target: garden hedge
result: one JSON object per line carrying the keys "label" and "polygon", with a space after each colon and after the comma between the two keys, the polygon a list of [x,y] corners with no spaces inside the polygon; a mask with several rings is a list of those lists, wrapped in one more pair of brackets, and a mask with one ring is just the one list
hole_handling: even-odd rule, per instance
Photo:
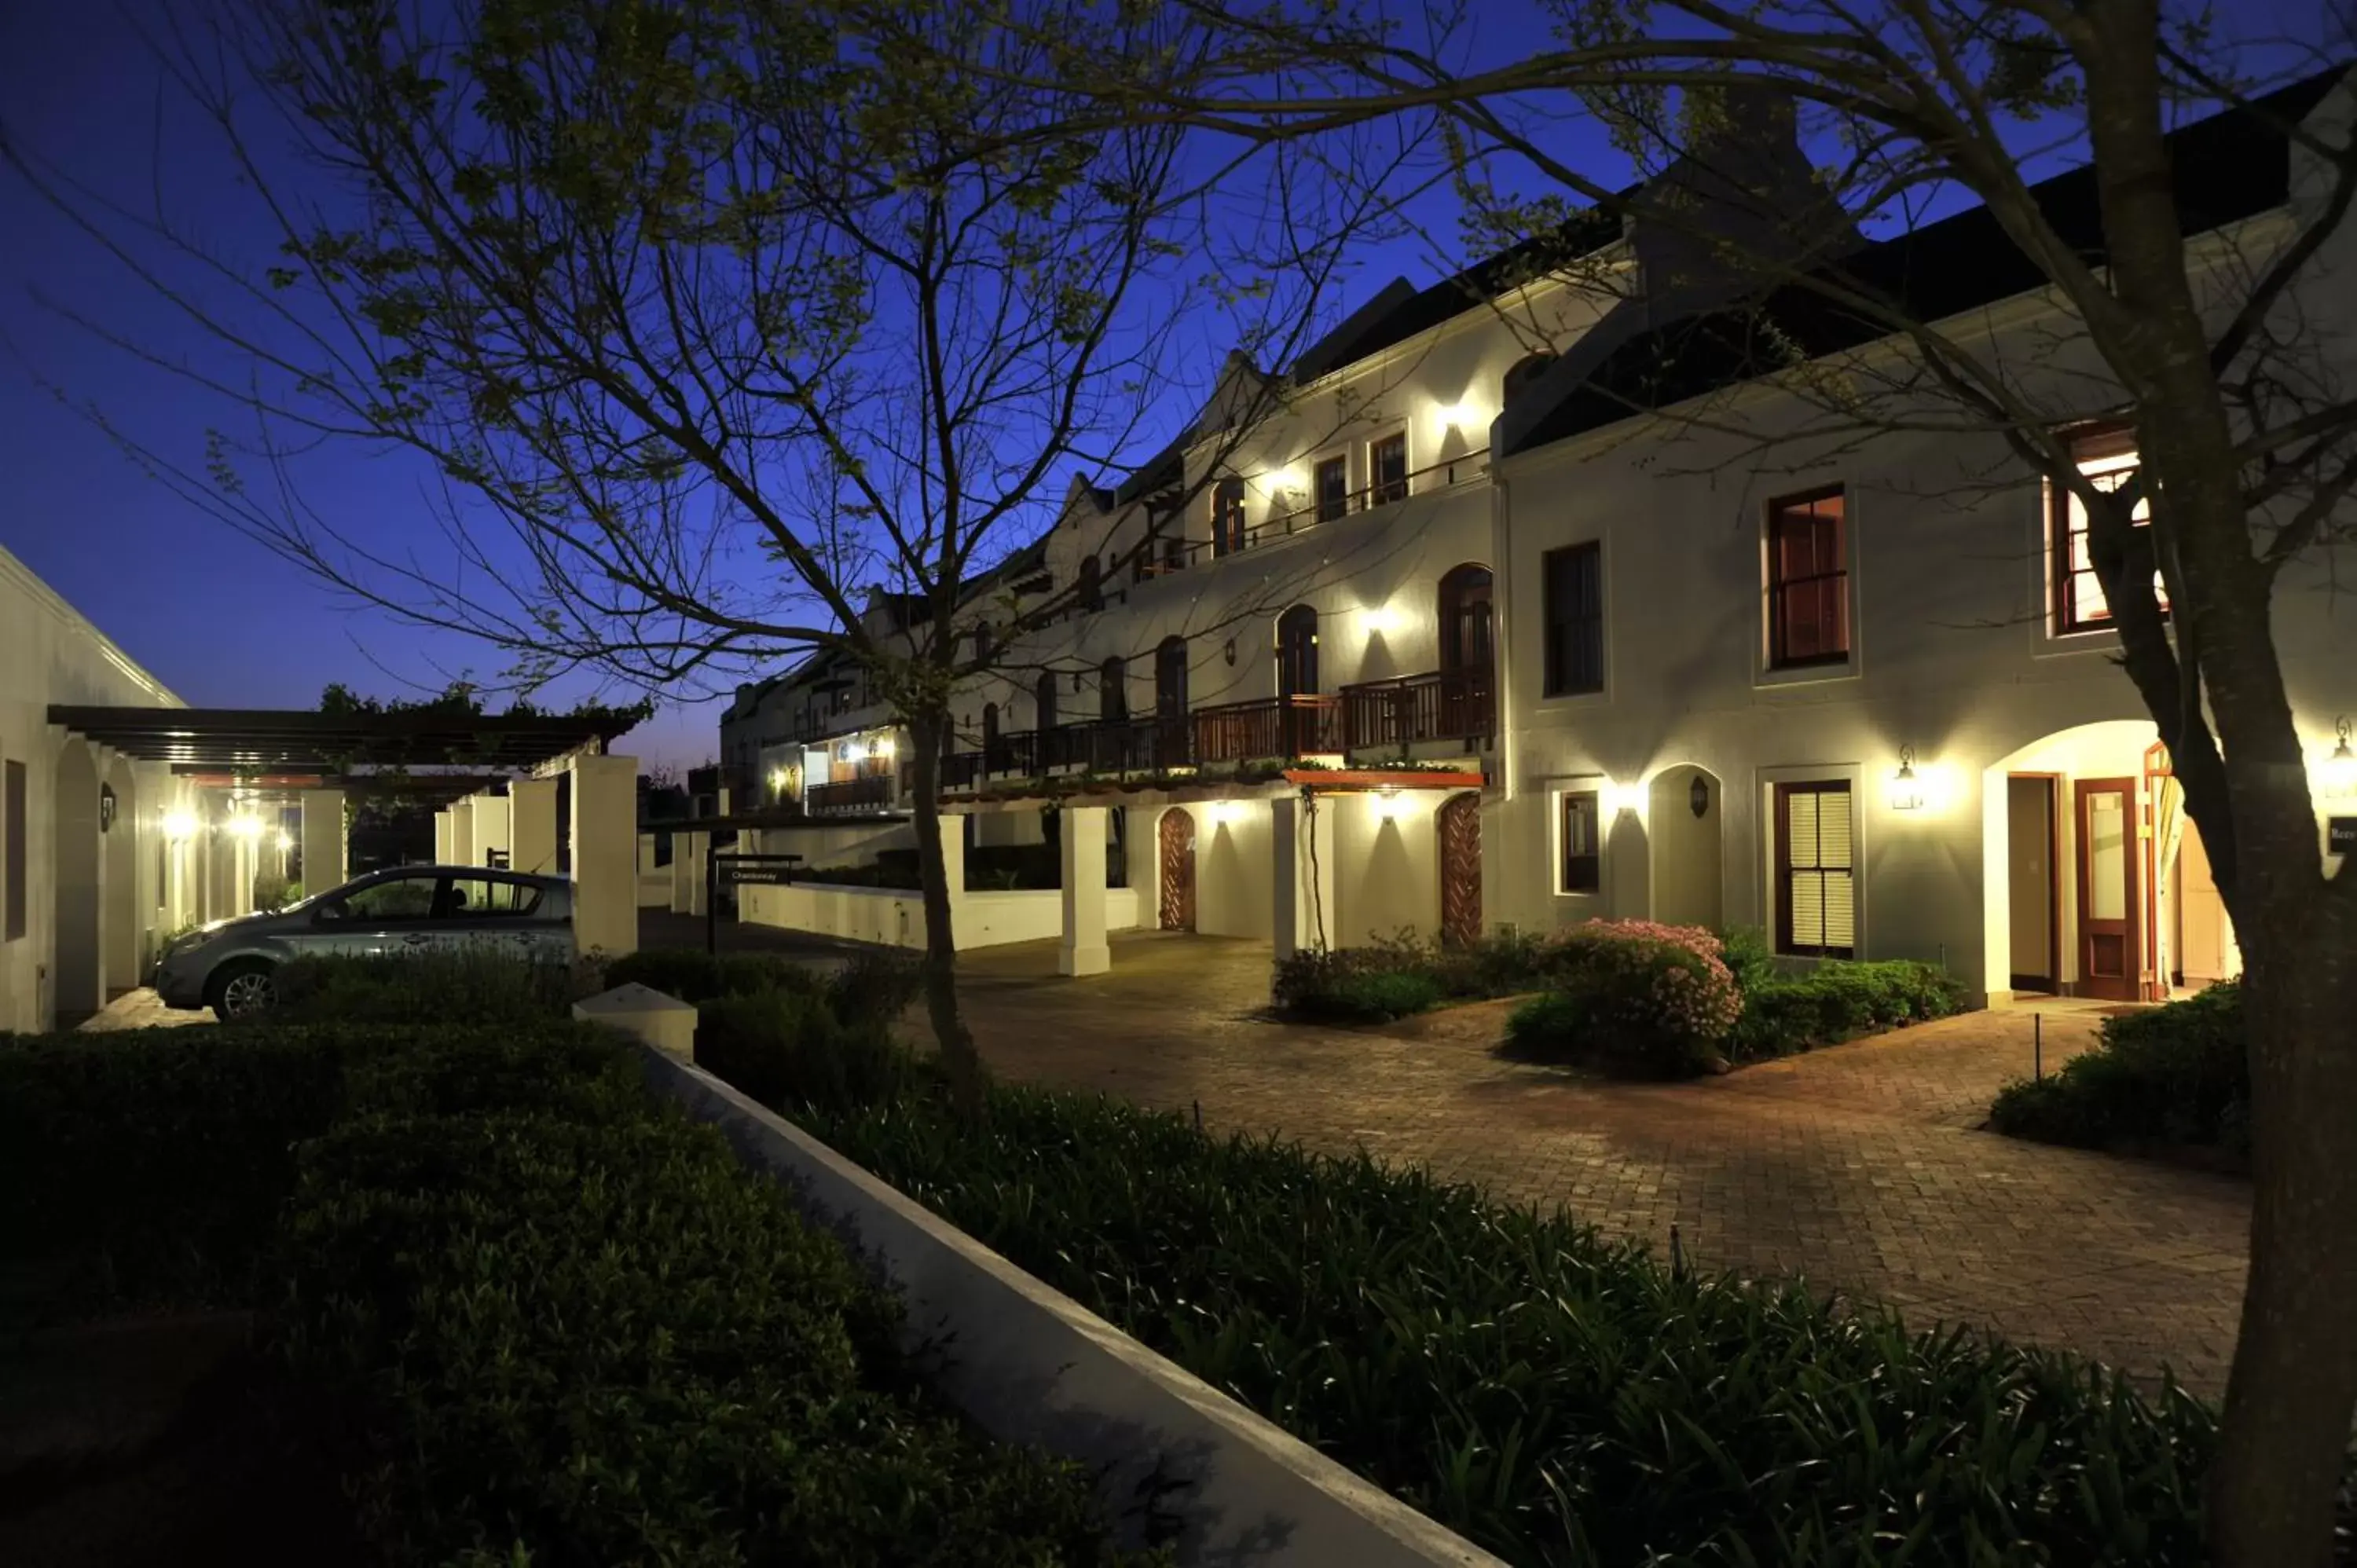
{"label": "garden hedge", "polygon": [[2090,1147],[2134,1150],[2169,1145],[2212,1148],[2234,1160],[2248,1158],[2250,1086],[2239,981],[2213,985],[2184,1001],[2104,1019],[2098,1047],[2072,1058],[2044,1080],[2017,1079],[2004,1087],[1992,1108],[1990,1124],[1996,1131],[2016,1136]]}

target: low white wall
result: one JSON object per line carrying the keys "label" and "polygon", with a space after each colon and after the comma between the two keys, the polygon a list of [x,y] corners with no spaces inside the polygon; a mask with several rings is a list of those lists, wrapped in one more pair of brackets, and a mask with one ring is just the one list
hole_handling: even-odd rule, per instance
{"label": "low white wall", "polygon": [[1176,1524],[1177,1562],[1184,1565],[1281,1561],[1294,1568],[1502,1568],[1501,1562],[1275,1426],[980,1244],[883,1181],[705,1073],[650,1049],[643,1051],[650,1084],[725,1133],[747,1162],[788,1187],[809,1216],[848,1237],[907,1305],[907,1334],[951,1347],[938,1382],[945,1394],[990,1434],[1075,1459],[1097,1474],[1099,1493],[1131,1543],[1141,1543],[1135,1510],[1142,1482],[1156,1475],[1179,1487],[1157,1504]]}
{"label": "low white wall", "polygon": [[668,908],[673,897],[673,873],[669,866],[652,871],[641,870],[639,875],[638,888],[638,902],[640,908],[659,907]]}
{"label": "low white wall", "polygon": [[[738,889],[740,919],[858,941],[914,948],[924,945],[925,925],[921,897],[913,891],[799,883],[790,886],[748,886]],[[1059,937],[1061,930],[1061,893],[1054,889],[963,893],[953,903],[952,923],[960,950]],[[1115,888],[1105,891],[1107,929],[1133,929],[1138,923],[1139,898],[1134,889]]]}

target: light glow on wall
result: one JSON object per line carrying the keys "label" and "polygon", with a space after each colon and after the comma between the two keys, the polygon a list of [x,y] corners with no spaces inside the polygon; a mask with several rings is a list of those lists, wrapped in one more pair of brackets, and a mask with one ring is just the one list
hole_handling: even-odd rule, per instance
{"label": "light glow on wall", "polygon": [[161,824],[167,839],[172,842],[183,842],[194,837],[200,829],[200,822],[194,811],[183,808],[167,811],[162,816]]}
{"label": "light glow on wall", "polygon": [[1484,406],[1469,400],[1461,400],[1455,403],[1437,405],[1434,411],[1434,421],[1441,435],[1455,431],[1469,435],[1486,428],[1490,421],[1489,412]]}
{"label": "light glow on wall", "polygon": [[1387,601],[1383,604],[1367,607],[1364,611],[1370,635],[1394,636],[1404,629],[1406,624],[1405,611],[1392,601]]}
{"label": "light glow on wall", "polygon": [[1376,791],[1372,801],[1373,813],[1378,821],[1388,822],[1395,820],[1403,811],[1402,790],[1396,787],[1386,787]]}
{"label": "light glow on wall", "polygon": [[1647,795],[1646,788],[1641,780],[1623,781],[1607,779],[1599,789],[1599,800],[1607,825],[1623,813],[1642,815]]}
{"label": "light glow on wall", "polygon": [[227,825],[230,832],[251,842],[259,840],[265,825],[258,815],[248,812],[232,817]]}
{"label": "light glow on wall", "polygon": [[2344,716],[2336,720],[2336,746],[2319,769],[2322,795],[2328,800],[2357,800],[2357,751],[2352,751],[2352,722]]}

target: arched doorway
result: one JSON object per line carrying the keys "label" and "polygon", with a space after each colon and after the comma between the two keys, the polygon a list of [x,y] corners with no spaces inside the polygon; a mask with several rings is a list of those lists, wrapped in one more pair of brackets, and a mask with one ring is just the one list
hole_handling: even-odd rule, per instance
{"label": "arched doorway", "polygon": [[1441,668],[1445,671],[1488,670],[1493,662],[1492,575],[1488,567],[1471,563],[1458,565],[1442,577],[1438,590]]}
{"label": "arched doorway", "polygon": [[1189,811],[1175,806],[1163,813],[1158,827],[1159,897],[1158,928],[1167,930],[1193,930],[1196,923],[1195,871],[1196,827]]}
{"label": "arched doorway", "polygon": [[1724,803],[1721,782],[1706,769],[1689,764],[1662,769],[1651,781],[1647,819],[1652,918],[1662,923],[1718,929],[1724,926],[1722,839]]}
{"label": "arched doorway", "polygon": [[101,844],[103,860],[104,907],[102,924],[103,943],[102,984],[108,997],[136,987],[140,982],[139,818],[133,771],[126,759],[117,757],[110,766],[102,791]]}
{"label": "arched doorway", "polygon": [[1469,947],[1479,941],[1482,929],[1482,894],[1480,792],[1465,790],[1451,797],[1435,816],[1438,840],[1441,906],[1440,934],[1444,946]]}
{"label": "arched doorway", "polygon": [[102,861],[99,796],[101,781],[95,761],[86,743],[77,738],[65,741],[53,769],[55,957],[52,1004],[58,1025],[76,1023],[103,1005],[102,952]]}

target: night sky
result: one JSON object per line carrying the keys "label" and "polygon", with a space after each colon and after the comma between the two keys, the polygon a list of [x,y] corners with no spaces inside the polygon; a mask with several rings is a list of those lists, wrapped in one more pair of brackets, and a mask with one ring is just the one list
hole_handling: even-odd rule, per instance
{"label": "night sky", "polygon": [[[382,695],[419,694],[461,674],[495,675],[502,656],[452,634],[430,633],[338,600],[324,585],[182,500],[147,476],[45,381],[184,461],[195,461],[205,427],[236,419],[221,400],[106,347],[36,300],[37,292],[102,320],[122,333],[234,377],[221,352],[7,172],[0,177],[0,541],[187,701],[202,705],[311,706],[328,681]],[[158,124],[156,67],[115,4],[25,0],[0,5],[0,103],[12,131],[81,181],[117,197],[145,198],[161,145],[169,206],[180,216],[226,214],[206,237],[232,252],[256,236],[235,232],[236,190],[197,156],[168,115]],[[307,457],[301,471],[307,499],[384,540],[399,541],[426,515],[413,466],[347,446]],[[692,765],[716,749],[717,705],[674,703],[623,746],[652,761]],[[1351,292],[1354,302],[1397,273],[1426,282],[1456,243],[1445,231],[1426,244],[1406,241],[1365,258]],[[1483,10],[1483,53],[1514,47],[1531,33],[1512,24],[1518,0]],[[578,680],[547,694],[561,702],[593,689]],[[1611,170],[1614,155],[1588,147],[1593,166]]]}

